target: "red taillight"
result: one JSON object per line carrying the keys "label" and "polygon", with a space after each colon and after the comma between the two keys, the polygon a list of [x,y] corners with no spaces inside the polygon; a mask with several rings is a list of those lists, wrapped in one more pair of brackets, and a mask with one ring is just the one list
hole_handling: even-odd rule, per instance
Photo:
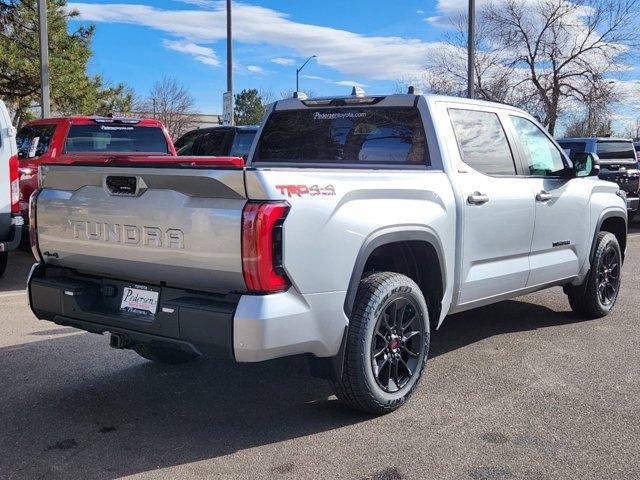
{"label": "red taillight", "polygon": [[284,290],[288,285],[288,280],[282,269],[282,225],[290,207],[286,202],[260,203],[250,203],[246,204],[243,212],[242,235],[242,257],[244,278],[248,289],[254,292],[275,292]]}
{"label": "red taillight", "polygon": [[19,180],[18,157],[14,156],[10,158],[9,165],[10,191],[11,189],[11,210],[12,214],[20,214],[19,203],[20,192],[19,185]]}

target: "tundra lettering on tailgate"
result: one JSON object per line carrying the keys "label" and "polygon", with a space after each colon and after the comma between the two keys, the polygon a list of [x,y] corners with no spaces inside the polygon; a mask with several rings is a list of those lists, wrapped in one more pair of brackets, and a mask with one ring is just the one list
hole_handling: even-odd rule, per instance
{"label": "tundra lettering on tailgate", "polygon": [[164,230],[160,228],[156,227],[128,225],[122,224],[111,224],[103,222],[99,222],[75,220],[70,219],[69,223],[73,230],[73,237],[76,238],[111,243],[118,243],[130,245],[139,245],[154,248],[162,248],[178,250],[184,249],[184,233],[178,229],[170,229]]}

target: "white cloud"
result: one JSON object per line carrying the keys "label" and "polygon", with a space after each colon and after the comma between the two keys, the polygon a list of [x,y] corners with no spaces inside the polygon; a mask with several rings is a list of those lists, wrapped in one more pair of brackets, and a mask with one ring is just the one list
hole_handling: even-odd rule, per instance
{"label": "white cloud", "polygon": [[191,42],[185,41],[173,41],[164,39],[163,42],[163,46],[168,49],[183,53],[188,54],[194,57],[194,59],[204,64],[217,67],[221,64],[215,52],[210,48],[201,46]]}
{"label": "white cloud", "polygon": [[417,9],[416,14],[421,15],[423,15],[425,13],[424,10],[418,10]]}
{"label": "white cloud", "polygon": [[[330,67],[346,75],[379,80],[394,80],[423,71],[426,59],[439,48],[439,43],[429,43],[416,39],[393,36],[368,36],[339,29],[295,22],[282,13],[271,9],[244,3],[236,3],[234,11],[234,38],[238,42],[276,46],[291,49],[301,56],[318,55],[317,62],[323,66]],[[211,10],[171,10],[133,4],[117,4],[69,3],[67,8],[78,10],[85,21],[120,23],[145,26],[173,35],[182,41],[198,44],[215,42],[226,38],[226,13],[224,2],[204,2],[200,0],[186,0],[192,4],[209,6]]]}
{"label": "white cloud", "polygon": [[271,62],[283,66],[290,66],[294,64],[296,60],[289,58],[281,57],[277,57],[272,59],[271,58]]}
{"label": "white cloud", "polygon": [[247,70],[250,72],[258,74],[264,74],[265,72],[263,68],[259,66],[253,65],[249,65],[248,67],[247,65]]}
{"label": "white cloud", "polygon": [[342,81],[338,81],[332,82],[336,85],[341,86],[354,87],[352,86],[363,87],[367,87],[368,85],[360,83],[355,81],[349,80],[340,80]]}
{"label": "white cloud", "polygon": [[312,75],[301,75],[301,78],[305,78],[307,79],[320,81],[328,83],[333,83],[332,81],[326,78],[320,76]]}
{"label": "white cloud", "polygon": [[312,75],[301,75],[301,78],[312,80],[335,85],[340,86],[344,86],[351,87],[355,86],[362,87],[367,87],[368,85],[355,81],[351,80],[341,80],[337,81],[320,76]]}

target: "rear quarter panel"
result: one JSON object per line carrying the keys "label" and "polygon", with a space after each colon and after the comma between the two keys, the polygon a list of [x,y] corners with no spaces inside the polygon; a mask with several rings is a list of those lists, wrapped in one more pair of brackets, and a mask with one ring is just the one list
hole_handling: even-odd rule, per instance
{"label": "rear quarter panel", "polygon": [[[419,170],[407,171],[274,168],[270,169],[248,170],[246,175],[248,198],[256,200],[285,200],[292,206],[284,225],[284,267],[294,286],[303,294],[330,292],[342,292],[346,294],[358,254],[367,239],[382,232],[394,229],[428,231],[438,238],[444,249],[446,278],[450,284],[453,275],[453,258],[455,247],[455,203],[447,175],[440,171]],[[443,301],[443,312],[447,311],[451,295],[450,285],[445,285],[445,297]],[[313,193],[299,193],[308,190]]]}

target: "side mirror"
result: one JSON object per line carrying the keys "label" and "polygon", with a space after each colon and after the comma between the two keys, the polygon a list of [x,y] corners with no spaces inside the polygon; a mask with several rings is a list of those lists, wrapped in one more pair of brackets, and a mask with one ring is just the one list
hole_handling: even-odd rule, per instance
{"label": "side mirror", "polygon": [[600,162],[599,157],[595,154],[582,152],[574,154],[572,160],[574,165],[574,169],[576,177],[600,176]]}

